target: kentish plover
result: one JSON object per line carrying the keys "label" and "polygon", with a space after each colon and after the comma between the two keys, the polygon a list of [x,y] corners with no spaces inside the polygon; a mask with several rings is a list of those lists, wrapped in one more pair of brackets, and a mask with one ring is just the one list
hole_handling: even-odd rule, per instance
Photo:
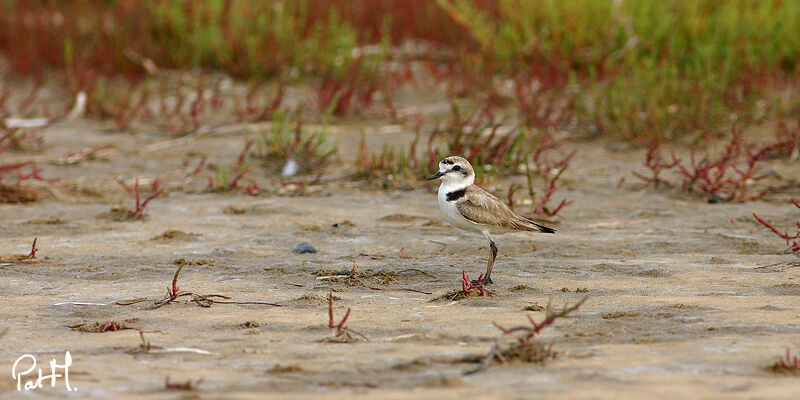
{"label": "kentish plover", "polygon": [[483,282],[492,283],[491,276],[492,268],[497,255],[497,247],[489,234],[499,234],[516,231],[527,231],[547,233],[556,233],[553,229],[541,225],[516,213],[494,195],[473,184],[475,177],[474,171],[471,165],[466,159],[456,156],[451,156],[440,161],[438,172],[427,178],[429,180],[442,179],[438,192],[438,204],[446,220],[453,225],[464,230],[482,233],[489,242],[491,252]]}

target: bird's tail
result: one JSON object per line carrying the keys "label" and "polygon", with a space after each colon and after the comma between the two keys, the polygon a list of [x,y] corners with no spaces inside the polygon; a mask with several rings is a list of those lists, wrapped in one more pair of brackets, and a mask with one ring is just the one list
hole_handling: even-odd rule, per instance
{"label": "bird's tail", "polygon": [[540,232],[544,233],[548,233],[553,234],[556,232],[555,229],[538,224],[534,223],[535,226],[539,228]]}
{"label": "bird's tail", "polygon": [[523,217],[524,225],[527,230],[537,232],[555,234],[556,230],[537,223],[527,218]]}

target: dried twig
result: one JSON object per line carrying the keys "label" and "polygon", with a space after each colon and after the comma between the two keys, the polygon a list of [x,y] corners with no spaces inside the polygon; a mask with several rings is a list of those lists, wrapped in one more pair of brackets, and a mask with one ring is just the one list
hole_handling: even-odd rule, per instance
{"label": "dried twig", "polygon": [[[65,122],[70,121],[81,116],[85,109],[87,97],[85,92],[79,92],[76,96],[73,108],[58,117],[52,118],[6,118],[3,122],[6,127],[11,128],[39,128],[48,127],[56,123]],[[36,99],[36,92],[31,92],[31,94],[19,108],[23,109],[25,108]]]}
{"label": "dried twig", "polygon": [[92,148],[86,148],[78,152],[67,152],[62,156],[61,161],[64,164],[75,164],[81,161],[89,159],[89,160],[94,159],[99,152],[115,148],[114,144],[101,146]]}
{"label": "dried twig", "polygon": [[[162,307],[176,300],[181,297],[191,297],[191,301],[202,307],[208,308],[215,304],[261,305],[268,305],[278,307],[282,306],[280,304],[256,301],[229,301],[231,297],[218,294],[209,294],[203,295],[181,290],[177,283],[178,277],[184,265],[180,265],[174,275],[170,286],[168,286],[166,296],[161,299],[155,300],[152,308],[155,309]],[[119,300],[115,304],[125,306],[140,303],[149,300],[146,298],[135,298],[137,299]]]}
{"label": "dried twig", "polygon": [[189,380],[185,382],[181,383],[174,383],[170,382],[169,376],[166,376],[165,381],[165,390],[171,390],[192,391],[197,390],[198,386],[205,380],[201,378],[195,381]]}

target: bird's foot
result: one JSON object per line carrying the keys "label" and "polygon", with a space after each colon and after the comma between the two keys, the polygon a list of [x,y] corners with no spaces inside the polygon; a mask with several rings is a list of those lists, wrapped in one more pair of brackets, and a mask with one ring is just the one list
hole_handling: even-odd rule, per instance
{"label": "bird's foot", "polygon": [[490,279],[492,278],[483,278],[479,283],[479,281],[475,279],[471,280],[471,282],[474,286],[478,286],[480,284],[484,285],[488,284],[492,284],[494,282]]}

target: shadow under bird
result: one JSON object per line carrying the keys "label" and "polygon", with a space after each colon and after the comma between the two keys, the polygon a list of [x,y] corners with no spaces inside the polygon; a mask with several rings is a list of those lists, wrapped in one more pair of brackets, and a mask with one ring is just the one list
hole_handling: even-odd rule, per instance
{"label": "shadow under bird", "polygon": [[450,156],[439,162],[439,171],[426,179],[429,180],[441,179],[442,182],[438,190],[438,203],[441,211],[447,221],[456,227],[464,230],[481,233],[489,242],[491,254],[487,264],[487,269],[483,279],[483,283],[492,283],[491,274],[497,254],[497,248],[491,235],[519,231],[526,231],[546,233],[555,233],[554,229],[539,224],[525,217],[518,215],[497,197],[474,184],[475,175],[471,164],[464,158],[457,156]]}

